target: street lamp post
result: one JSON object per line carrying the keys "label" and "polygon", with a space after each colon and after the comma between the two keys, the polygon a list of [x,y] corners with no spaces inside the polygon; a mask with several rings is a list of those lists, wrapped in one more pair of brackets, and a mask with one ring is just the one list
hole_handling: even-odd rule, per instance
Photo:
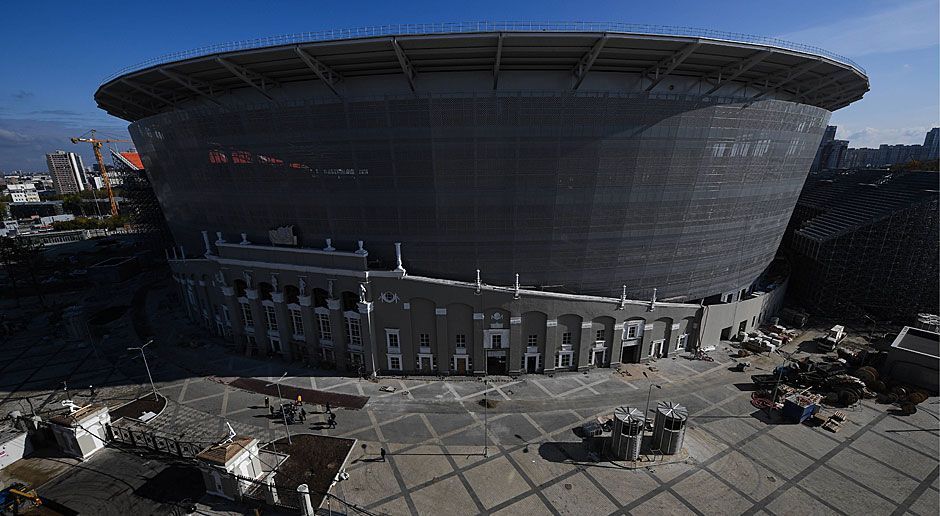
{"label": "street lamp post", "polygon": [[486,391],[488,387],[486,372],[484,372],[484,395],[483,399],[484,413],[484,423],[483,427],[484,447],[483,456],[486,457],[488,456],[488,431],[487,427],[488,417],[488,406],[487,393]]}
{"label": "street lamp post", "polygon": [[284,380],[286,376],[287,372],[284,372],[281,377],[271,383],[265,385],[267,386],[276,385],[278,394],[278,399],[283,421],[287,435],[288,445],[292,444],[291,434],[290,433],[286,418],[286,414],[284,410],[283,402],[280,389],[280,382]]}
{"label": "street lamp post", "polygon": [[143,359],[148,376],[151,385],[155,400],[159,401],[159,399],[152,377],[146,357],[144,349],[153,342],[153,339],[150,339],[143,345],[139,347],[128,347],[127,350],[139,350]]}
{"label": "street lamp post", "polygon": [[[649,412],[651,397],[651,393],[654,386],[658,389],[661,389],[661,385],[655,385],[644,370],[643,374],[647,379],[650,383],[647,402],[646,406],[646,410],[643,416],[648,419],[649,417]],[[644,424],[644,433],[646,430],[646,424]]]}

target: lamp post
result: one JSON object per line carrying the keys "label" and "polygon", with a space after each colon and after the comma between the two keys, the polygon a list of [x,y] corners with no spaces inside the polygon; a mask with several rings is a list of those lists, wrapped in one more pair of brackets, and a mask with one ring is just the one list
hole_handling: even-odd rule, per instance
{"label": "lamp post", "polygon": [[[646,406],[646,410],[644,416],[648,421],[649,415],[649,411],[651,398],[651,394],[653,387],[658,388],[656,389],[661,389],[661,385],[655,385],[644,370],[643,375],[650,383],[647,402]],[[646,424],[644,424],[644,433],[646,430]]]}
{"label": "lamp post", "polygon": [[486,457],[488,456],[488,431],[487,427],[488,417],[488,404],[487,395],[486,391],[488,387],[486,372],[484,372],[484,395],[483,399],[484,413],[484,420],[483,431],[484,445],[483,456]]}
{"label": "lamp post", "polygon": [[282,419],[284,424],[287,435],[288,444],[292,446],[292,441],[291,436],[287,422],[286,418],[286,414],[284,410],[283,402],[280,389],[280,382],[284,380],[286,376],[287,372],[284,372],[281,377],[265,386],[275,385],[277,388],[279,404],[282,415]]}
{"label": "lamp post", "polygon": [[153,342],[153,339],[150,339],[143,345],[139,347],[128,347],[127,350],[139,350],[143,359],[150,383],[151,383],[152,390],[156,401],[160,400],[159,399],[152,377],[146,357],[144,349]]}

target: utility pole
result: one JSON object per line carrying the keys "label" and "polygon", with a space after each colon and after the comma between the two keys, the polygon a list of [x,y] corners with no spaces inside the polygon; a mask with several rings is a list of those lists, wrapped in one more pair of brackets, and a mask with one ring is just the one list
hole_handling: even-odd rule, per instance
{"label": "utility pole", "polygon": [[[645,371],[643,373],[644,376],[650,383],[646,408],[644,416],[648,422],[649,418],[649,413],[651,397],[651,393],[654,386],[655,387],[660,390],[662,386],[654,384]],[[646,424],[644,424],[644,434],[646,431]]]}
{"label": "utility pole", "polygon": [[280,388],[280,384],[285,378],[288,372],[284,372],[281,377],[265,386],[275,385],[277,388],[279,404],[282,415],[283,421],[287,435],[288,444],[292,446],[292,441],[291,436],[287,422],[282,400]]}
{"label": "utility pole", "polygon": [[126,349],[131,351],[138,350],[140,351],[148,376],[151,385],[155,400],[158,401],[159,399],[152,377],[146,357],[144,349],[153,342],[153,339],[150,339],[143,345],[139,347],[129,347]]}

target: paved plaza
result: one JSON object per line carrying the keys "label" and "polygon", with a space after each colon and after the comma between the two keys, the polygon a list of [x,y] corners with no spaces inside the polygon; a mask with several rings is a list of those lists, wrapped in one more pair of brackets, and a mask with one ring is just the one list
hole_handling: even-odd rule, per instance
{"label": "paved plaza", "polygon": [[[157,340],[148,356],[157,389],[170,400],[166,411],[148,425],[155,431],[185,440],[208,443],[225,436],[228,421],[239,431],[268,441],[285,436],[283,421],[269,418],[261,395],[226,385],[234,377],[274,380],[286,371],[285,385],[370,398],[362,410],[337,410],[337,428],[324,428],[325,416],[315,407],[307,421],[290,426],[291,433],[309,432],[358,439],[347,467],[349,478],[334,487],[335,495],[374,514],[908,514],[930,516],[938,513],[938,398],[931,398],[912,416],[897,415],[890,406],[867,400],[847,412],[849,421],[838,433],[771,420],[750,404],[749,374],[732,372],[726,349],[714,351],[715,363],[668,357],[649,366],[634,365],[618,370],[598,369],[590,372],[489,379],[383,378],[376,382],[321,373],[317,377],[297,364],[239,356],[219,342],[203,339],[199,348],[174,345],[198,330],[183,323],[159,325]],[[140,357],[125,347],[140,345],[128,313],[109,327],[110,333],[98,346],[79,346],[59,337],[37,338],[47,322],[38,314],[26,331],[5,341],[0,366],[0,411],[28,410],[27,396],[40,413],[56,408],[65,396],[60,383],[67,378],[72,397],[80,402],[95,400],[118,405],[150,390]],[[679,402],[689,408],[690,419],[685,444],[689,459],[676,463],[647,462],[634,469],[590,455],[572,429],[619,406],[646,407],[650,384],[643,371],[655,385],[651,399]],[[181,317],[160,287],[148,294],[146,310],[155,320],[168,321]],[[753,373],[769,371],[783,359],[778,356],[751,358]],[[492,399],[493,408],[484,408],[480,399]],[[387,461],[380,461],[380,447],[388,451]],[[87,386],[97,386],[93,397]]]}

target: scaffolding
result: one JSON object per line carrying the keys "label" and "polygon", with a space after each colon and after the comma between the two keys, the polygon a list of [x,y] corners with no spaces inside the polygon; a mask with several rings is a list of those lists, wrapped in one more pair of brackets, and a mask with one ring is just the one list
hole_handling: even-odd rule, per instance
{"label": "scaffolding", "polygon": [[810,179],[805,186],[787,232],[787,247],[794,264],[794,274],[790,290],[806,308],[828,316],[899,322],[913,320],[918,312],[937,313],[940,293],[936,279],[938,275],[938,176],[937,172],[917,171],[892,172],[867,170]]}
{"label": "scaffolding", "polygon": [[113,164],[118,175],[122,181],[122,192],[127,204],[126,214],[129,218],[130,230],[136,234],[140,242],[148,248],[161,254],[163,249],[172,246],[172,240],[164,214],[154,192],[152,184],[136,152],[120,152],[110,149]]}

